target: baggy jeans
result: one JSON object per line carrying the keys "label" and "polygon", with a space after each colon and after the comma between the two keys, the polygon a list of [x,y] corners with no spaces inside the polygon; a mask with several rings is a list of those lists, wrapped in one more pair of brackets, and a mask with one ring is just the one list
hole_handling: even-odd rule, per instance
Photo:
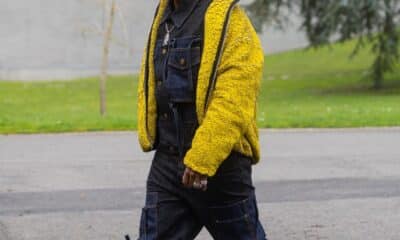
{"label": "baggy jeans", "polygon": [[215,176],[208,179],[208,191],[203,191],[184,187],[181,182],[182,177],[185,167],[181,158],[165,151],[156,150],[147,180],[146,189],[146,200],[141,214],[138,240],[190,240],[196,237],[204,226],[215,240],[266,240],[266,234],[260,222],[255,193],[251,178],[251,159],[237,152],[233,151],[221,165]]}

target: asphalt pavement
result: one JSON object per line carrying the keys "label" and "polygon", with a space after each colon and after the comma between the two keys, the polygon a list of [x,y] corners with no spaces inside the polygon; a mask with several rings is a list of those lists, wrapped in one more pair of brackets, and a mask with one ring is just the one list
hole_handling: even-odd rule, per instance
{"label": "asphalt pavement", "polygon": [[[344,129],[260,130],[260,138],[262,161],[254,167],[254,178],[262,221],[271,240],[364,239],[400,240],[400,128],[378,128],[374,129]],[[0,240],[97,240],[122,239],[126,232],[136,239],[140,210],[144,203],[145,181],[154,152],[144,153],[139,149],[136,132],[97,132],[85,133],[22,135],[0,135]],[[196,239],[201,240],[211,239],[205,230]]]}

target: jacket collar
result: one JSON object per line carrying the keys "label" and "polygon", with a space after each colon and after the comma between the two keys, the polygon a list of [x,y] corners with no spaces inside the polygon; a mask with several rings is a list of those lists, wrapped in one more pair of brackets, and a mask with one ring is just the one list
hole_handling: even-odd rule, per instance
{"label": "jacket collar", "polygon": [[176,28],[180,28],[191,14],[197,5],[200,0],[180,0],[180,4],[178,8],[174,10],[173,1],[174,0],[169,0],[166,8],[162,18],[160,24],[163,24],[168,18],[172,18],[171,19]]}

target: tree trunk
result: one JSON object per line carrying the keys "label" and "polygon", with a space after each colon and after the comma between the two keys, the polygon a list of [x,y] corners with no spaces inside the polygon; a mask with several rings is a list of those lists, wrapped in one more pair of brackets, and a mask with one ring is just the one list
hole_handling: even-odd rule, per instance
{"label": "tree trunk", "polygon": [[101,68],[100,79],[99,93],[100,95],[100,113],[103,117],[106,113],[106,84],[108,72],[109,56],[109,50],[112,33],[116,5],[115,0],[113,0],[111,6],[110,13],[105,31],[104,32],[103,52]]}

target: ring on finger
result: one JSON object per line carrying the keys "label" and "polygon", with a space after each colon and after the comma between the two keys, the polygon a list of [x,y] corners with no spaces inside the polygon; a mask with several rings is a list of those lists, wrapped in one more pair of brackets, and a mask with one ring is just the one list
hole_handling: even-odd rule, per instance
{"label": "ring on finger", "polygon": [[193,187],[196,188],[201,188],[202,184],[198,182],[193,182]]}
{"label": "ring on finger", "polygon": [[207,186],[208,182],[206,178],[205,180],[201,180],[200,182],[201,186]]}

